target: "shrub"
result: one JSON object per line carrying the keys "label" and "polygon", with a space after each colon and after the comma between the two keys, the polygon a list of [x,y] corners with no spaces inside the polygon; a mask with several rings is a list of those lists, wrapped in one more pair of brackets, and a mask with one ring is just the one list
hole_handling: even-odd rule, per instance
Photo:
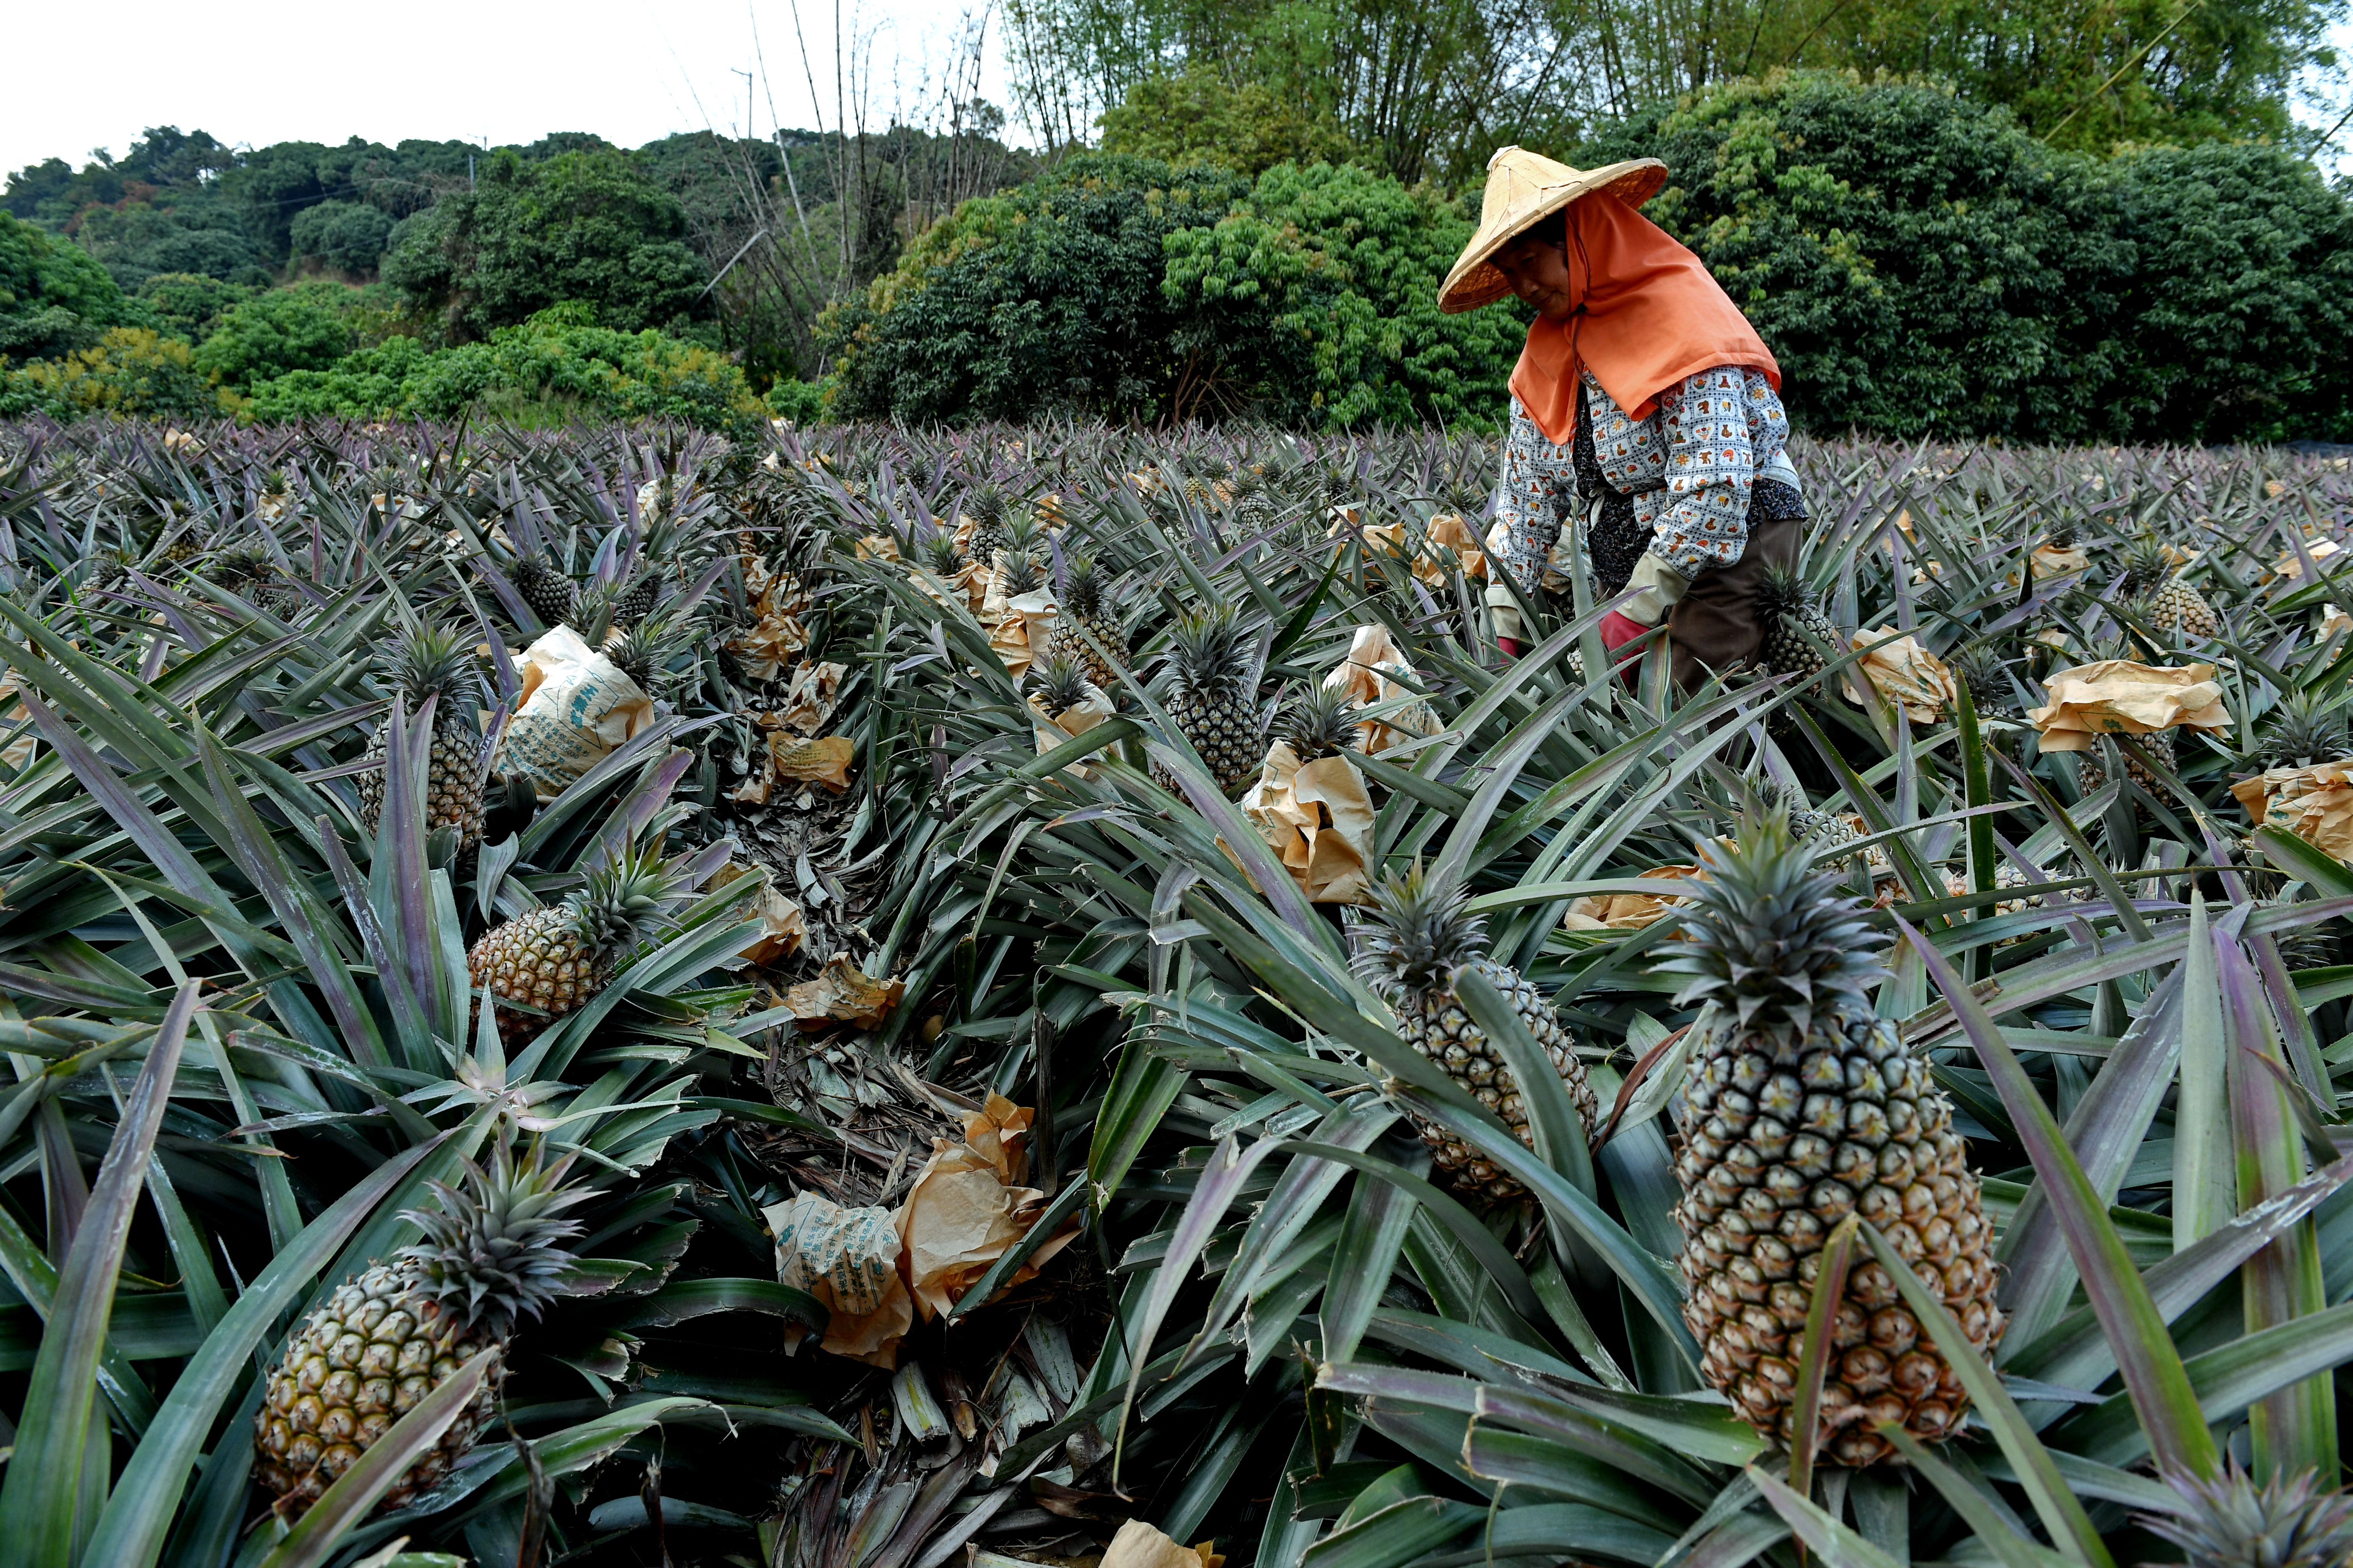
{"label": "shrub", "polygon": [[675,419],[746,437],[756,434],[765,414],[737,366],[712,351],[649,331],[633,333],[535,320],[525,326],[498,331],[487,342],[432,352],[407,336],[346,355],[329,369],[299,370],[257,384],[240,412],[250,419],[284,420],[321,415],[371,418],[413,415],[448,419],[477,405],[494,416],[501,407],[576,405],[586,415],[605,418]]}
{"label": "shrub", "polygon": [[193,366],[201,374],[238,391],[294,370],[327,370],[355,346],[354,333],[343,308],[345,289],[332,283],[316,283],[291,289],[272,290],[230,307],[194,354]]}
{"label": "shrub", "polygon": [[160,273],[149,277],[139,289],[138,299],[164,331],[197,343],[219,325],[223,316],[232,307],[254,297],[258,289],[198,274]]}
{"label": "shrub", "polygon": [[96,413],[135,417],[195,417],[217,411],[216,395],[192,366],[188,345],[143,326],[110,328],[94,346],[71,352],[59,359],[37,360],[0,373],[0,416],[38,412],[61,419]]}

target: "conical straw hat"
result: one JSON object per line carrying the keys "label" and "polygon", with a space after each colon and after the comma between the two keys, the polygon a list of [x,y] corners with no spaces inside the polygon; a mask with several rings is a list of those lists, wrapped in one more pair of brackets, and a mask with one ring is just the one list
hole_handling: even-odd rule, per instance
{"label": "conical straw hat", "polygon": [[1662,187],[1669,174],[1665,164],[1655,158],[1631,160],[1585,172],[1512,145],[1498,150],[1489,162],[1481,225],[1441,285],[1440,302],[1442,311],[1459,312],[1482,306],[1513,293],[1510,283],[1490,259],[1495,252],[1529,227],[1578,198],[1603,192],[1638,207]]}

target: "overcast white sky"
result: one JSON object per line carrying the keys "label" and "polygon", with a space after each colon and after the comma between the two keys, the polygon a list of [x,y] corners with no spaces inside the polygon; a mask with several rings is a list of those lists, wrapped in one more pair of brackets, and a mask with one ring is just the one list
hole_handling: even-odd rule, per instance
{"label": "overcast white sky", "polygon": [[[563,5],[507,0],[409,0],[393,10],[279,0],[236,0],[198,18],[184,3],[120,0],[98,9],[29,0],[11,8],[9,89],[0,95],[0,174],[53,155],[79,164],[95,146],[120,153],[149,124],[206,130],[230,144],[261,145],[290,138],[337,143],[353,135],[389,143],[406,137],[525,143],[551,131],[587,131],[629,147],[680,131],[738,128],[745,111],[744,70],[755,70],[762,53],[777,115],[788,127],[818,124],[791,0],[567,0]],[[878,89],[869,122],[888,123],[892,95],[912,106],[973,14],[988,25],[982,96],[1008,107],[1000,30],[987,0],[842,0],[842,32],[864,44]],[[823,124],[835,123],[833,0],[800,0],[799,29],[816,69]],[[2323,162],[2353,174],[2353,126],[2347,127]],[[2353,22],[2337,28],[2338,48],[2353,56]],[[74,68],[96,49],[104,52],[102,70]],[[765,96],[757,105],[757,131],[772,125]],[[2337,117],[2315,108],[2303,112],[2323,127]]]}
{"label": "overcast white sky", "polygon": [[[336,144],[353,135],[391,144],[406,137],[525,143],[551,131],[589,131],[628,147],[676,132],[738,126],[744,113],[744,69],[756,71],[754,21],[778,114],[786,126],[813,125],[810,89],[788,0],[568,0],[561,5],[501,0],[407,0],[392,9],[276,0],[237,0],[200,14],[183,3],[121,0],[98,7],[31,0],[10,7],[8,90],[0,93],[0,174],[55,155],[79,165],[94,146],[121,153],[149,124],[206,130],[232,145],[300,139]],[[894,76],[906,100],[920,94],[926,58],[937,72],[965,15],[963,0],[843,0],[842,33],[867,41],[879,100],[871,120],[887,123]],[[834,123],[833,0],[799,0],[800,17],[828,128]],[[983,95],[1002,107],[1008,102],[992,16]],[[765,98],[757,108],[761,132],[772,124]]]}

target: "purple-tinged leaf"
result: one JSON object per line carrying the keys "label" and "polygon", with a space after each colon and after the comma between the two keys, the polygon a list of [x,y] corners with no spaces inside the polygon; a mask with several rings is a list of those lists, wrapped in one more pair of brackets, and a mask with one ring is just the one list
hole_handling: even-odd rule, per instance
{"label": "purple-tinged leaf", "polygon": [[[1985,1009],[1922,934],[1897,917],[1896,926],[1911,941],[1950,1004],[2010,1116],[2081,1277],[2087,1299],[2117,1349],[2120,1372],[2148,1431],[2153,1450],[2163,1467],[2202,1477],[2213,1474],[2217,1461],[2214,1445],[2161,1315],[2094,1188],[2043,1101]],[[2045,1521],[2058,1539],[2059,1528],[2046,1512]]]}
{"label": "purple-tinged leaf", "polygon": [[[2248,1208],[2292,1187],[2305,1176],[2303,1150],[2285,1085],[2264,1069],[2267,1058],[2284,1072],[2276,1023],[2253,967],[2237,942],[2221,931],[2215,937],[2216,969],[2223,999],[2225,1054],[2239,1205]],[[2264,1394],[2248,1412],[2254,1471],[2262,1479],[2320,1469],[2332,1481],[2338,1463],[2333,1375],[2324,1372]],[[2247,1260],[2242,1269],[2243,1319],[2249,1331],[2291,1325],[2328,1307],[2314,1226],[2307,1217]]]}
{"label": "purple-tinged leaf", "polygon": [[1792,1435],[1788,1476],[1790,1487],[1801,1495],[1810,1495],[1813,1467],[1820,1440],[1819,1423],[1825,1373],[1832,1351],[1838,1305],[1843,1301],[1860,1216],[1851,1213],[1835,1229],[1820,1254],[1817,1276],[1805,1321],[1792,1402]]}

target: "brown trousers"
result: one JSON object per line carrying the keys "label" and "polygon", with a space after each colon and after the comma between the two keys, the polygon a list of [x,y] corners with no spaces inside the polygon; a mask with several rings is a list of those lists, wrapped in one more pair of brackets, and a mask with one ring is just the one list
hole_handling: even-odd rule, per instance
{"label": "brown trousers", "polygon": [[1757,588],[1767,566],[1796,567],[1803,520],[1752,521],[1746,549],[1737,563],[1702,574],[1691,582],[1683,597],[1667,611],[1666,622],[1673,679],[1686,692],[1704,683],[1712,672],[1720,673],[1759,658],[1765,630],[1757,610]]}

